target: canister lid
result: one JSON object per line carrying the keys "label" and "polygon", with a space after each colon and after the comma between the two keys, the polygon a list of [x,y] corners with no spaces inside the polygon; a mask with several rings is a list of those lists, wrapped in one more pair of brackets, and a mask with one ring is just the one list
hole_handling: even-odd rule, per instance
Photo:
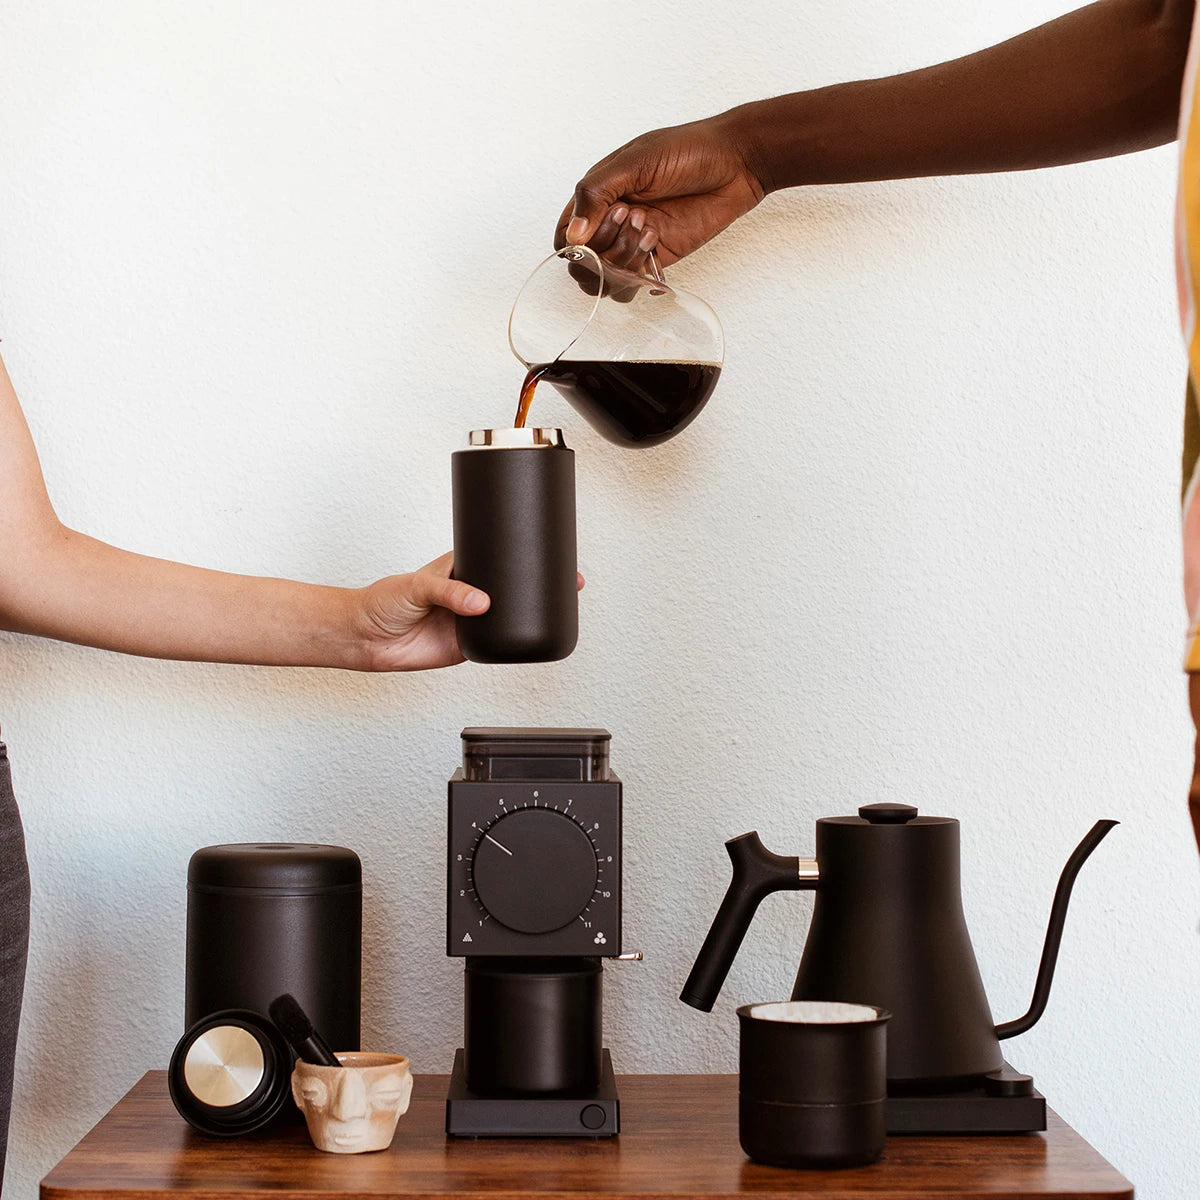
{"label": "canister lid", "polygon": [[199,849],[191,857],[188,870],[188,888],[255,891],[276,894],[297,894],[361,888],[361,863],[357,854],[347,848],[329,845],[286,843],[248,843],[210,846]]}

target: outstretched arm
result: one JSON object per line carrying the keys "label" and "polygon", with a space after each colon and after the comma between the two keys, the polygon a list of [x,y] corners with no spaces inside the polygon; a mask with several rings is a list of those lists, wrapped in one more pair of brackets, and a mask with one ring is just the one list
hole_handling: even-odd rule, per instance
{"label": "outstretched arm", "polygon": [[891,77],[840,84],[747,104],[706,120],[644,134],[599,162],[581,179],[556,228],[557,244],[586,242],[620,265],[640,268],[652,248],[666,265],[696,249],[774,190],[802,185],[1031,169],[1114,155],[1156,146],[1174,138],[1195,0],[1100,0],[1003,43],[953,61]]}
{"label": "outstretched arm", "polygon": [[4,364],[0,359],[0,628],[150,657],[273,665],[331,666],[362,670],[408,670],[444,666],[463,661],[454,634],[454,614],[473,615],[487,610],[487,595],[452,578],[449,553],[413,573],[388,577],[358,590],[212,571],[126,552],[64,527],[58,519],[48,496],[34,445]]}

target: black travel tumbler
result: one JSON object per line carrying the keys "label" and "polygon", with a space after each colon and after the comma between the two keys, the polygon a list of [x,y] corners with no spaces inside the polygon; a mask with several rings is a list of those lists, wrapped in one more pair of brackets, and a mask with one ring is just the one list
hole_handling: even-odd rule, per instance
{"label": "black travel tumbler", "polygon": [[578,631],[574,452],[566,447],[559,429],[517,428],[472,431],[468,448],[452,454],[454,576],[489,593],[492,605],[484,615],[456,618],[457,640],[464,656],[479,663],[547,662],[566,658],[576,646]]}

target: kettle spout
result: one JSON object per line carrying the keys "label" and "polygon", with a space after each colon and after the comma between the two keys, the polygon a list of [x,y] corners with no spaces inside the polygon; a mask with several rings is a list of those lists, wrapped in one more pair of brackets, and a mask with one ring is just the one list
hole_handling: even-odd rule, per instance
{"label": "kettle spout", "polygon": [[1060,877],[1052,905],[1042,954],[1030,1008],[1021,1018],[995,1026],[996,1037],[1002,1040],[1028,1031],[1041,1017],[1046,1007],[1058,954],[1072,887],[1082,865],[1111,829],[1119,823],[1114,820],[1099,820],[1071,854]]}

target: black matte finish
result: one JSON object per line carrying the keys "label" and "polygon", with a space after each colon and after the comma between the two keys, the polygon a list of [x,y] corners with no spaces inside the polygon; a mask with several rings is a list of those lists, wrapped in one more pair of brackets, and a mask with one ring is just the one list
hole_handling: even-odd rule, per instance
{"label": "black matte finish", "polygon": [[1006,1063],[1002,1068],[985,1076],[983,1082],[985,1093],[990,1096],[1003,1097],[1022,1097],[1034,1095],[1032,1076],[1016,1071]]}
{"label": "black matte finish", "polygon": [[817,1022],[770,1020],[750,1015],[758,1005],[743,1005],[736,1010],[739,1021],[739,1089],[742,1094],[764,1102],[799,1104],[855,1104],[884,1099],[886,1092],[886,1038],[889,1013],[877,1008],[874,1020],[834,1022]]}
{"label": "black matte finish", "polygon": [[859,806],[858,815],[869,823],[874,824],[903,824],[917,817],[919,811],[916,807],[896,802],[879,802],[874,804]]}
{"label": "black matte finish", "polygon": [[268,1014],[301,1061],[311,1064],[335,1067],[340,1067],[341,1063],[295,999],[290,993],[284,993],[269,1005]]}
{"label": "black matte finish", "polygon": [[857,816],[818,819],[815,848],[821,876],[808,937],[792,994],[793,999],[841,1000],[883,1006],[894,1014],[888,1033],[888,1086],[940,1086],[998,1069],[1003,1060],[961,905],[959,823],[950,818],[918,817],[902,824],[873,824]]}
{"label": "black matte finish", "polygon": [[[1052,912],[1033,1003],[1025,1018],[995,1027],[966,927],[961,901],[959,824],[951,818],[921,817],[910,805],[883,803],[862,807],[858,816],[828,817],[817,821],[816,847],[819,881],[802,883],[791,874],[794,860],[770,853],[753,833],[726,842],[735,869],[732,882],[680,998],[703,1010],[711,1008],[759,900],[771,891],[809,886],[818,889],[812,920],[792,994],[796,1000],[834,1000],[882,1006],[894,1014],[888,1034],[888,1078],[890,1095],[950,1093],[981,1086],[981,1077],[1002,1068],[999,1039],[1029,1029],[1045,1007],[1072,883],[1082,863],[1116,822],[1099,821],[1073,853],[1062,874]],[[988,1096],[1013,1108],[1028,1097]]]}
{"label": "black matte finish", "polygon": [[492,917],[514,931],[531,934],[550,933],[577,919],[592,899],[598,879],[596,847],[578,822],[566,814],[538,807],[522,809],[506,815],[491,825],[479,841],[473,857],[472,874],[477,899]]}
{"label": "black matte finish", "polygon": [[739,1138],[743,1149],[755,1161],[787,1167],[842,1167],[869,1163],[881,1156],[885,1134],[887,1013],[877,1009],[875,1020],[832,1023],[787,1022],[752,1017],[753,1005],[739,1007]]}
{"label": "black matte finish", "polygon": [[[177,1110],[196,1130],[216,1137],[235,1137],[262,1129],[282,1114],[291,1115],[295,1110],[288,1105],[293,1057],[289,1046],[272,1022],[260,1013],[242,1009],[230,1009],[210,1014],[190,1027],[177,1044],[170,1061],[168,1072],[168,1091]],[[233,1026],[246,1030],[256,1039],[263,1056],[263,1076],[255,1090],[241,1102],[227,1106],[214,1106],[198,1099],[188,1086],[184,1071],[187,1054],[195,1041],[206,1032],[219,1026]]]}
{"label": "black matte finish", "polygon": [[887,1100],[880,1100],[858,1105],[824,1105],[763,1103],[739,1094],[739,1141],[744,1152],[753,1160],[766,1165],[798,1169],[835,1169],[866,1165],[880,1158],[885,1143]]}
{"label": "black matte finish", "polygon": [[[603,781],[565,782],[533,778],[511,781],[493,779],[467,781],[458,769],[448,784],[447,952],[451,956],[517,956],[612,957],[621,954],[621,849],[622,783],[610,770]],[[592,848],[591,862],[581,852],[568,859],[549,853],[534,854],[519,866],[486,839],[486,835],[518,813],[532,813],[530,845],[550,845],[557,837],[542,838],[542,833],[570,833],[578,852],[587,842]],[[564,897],[573,908],[589,879],[594,885],[584,907],[562,923]],[[486,847],[483,881],[475,878],[476,855]],[[500,875],[502,862],[515,870]],[[497,901],[495,914],[487,905]]]}
{"label": "black matte finish", "polygon": [[185,1026],[190,1026],[214,1011],[237,1007],[265,1014],[276,997],[289,991],[336,1051],[360,1048],[361,939],[362,923],[361,865],[357,855],[342,847],[296,844],[249,844],[205,847],[194,854],[189,865],[186,953]]}
{"label": "black matte finish", "polygon": [[580,1095],[595,1091],[600,1079],[602,1044],[602,967],[599,958],[559,959],[470,958],[465,965],[465,1062],[467,1087],[476,1094],[492,1096]]}
{"label": "black matte finish", "polygon": [[1002,1040],[1027,1031],[1040,1019],[1046,1007],[1058,954],[1069,901],[1074,882],[1082,865],[1107,834],[1118,822],[1111,820],[1102,820],[1097,822],[1072,853],[1060,877],[1052,904],[1047,930],[1030,1008],[1022,1017],[997,1026],[996,1035]]}
{"label": "black matte finish", "polygon": [[457,1049],[446,1098],[446,1132],[453,1136],[476,1137],[611,1137],[620,1132],[620,1109],[615,1078],[608,1049],[603,1051],[599,1084],[594,1090],[578,1095],[544,1095],[525,1097],[500,1097],[476,1094],[467,1087],[463,1049]]}
{"label": "black matte finish", "polygon": [[711,1011],[759,903],[771,892],[816,887],[816,882],[799,879],[799,857],[777,855],[766,849],[755,830],[724,843],[732,863],[733,877],[679,998],[700,1011]]}
{"label": "black matte finish", "polygon": [[1019,1074],[1005,1064],[1000,1071],[973,1082],[970,1086],[935,1094],[889,1095],[886,1120],[888,1134],[940,1135],[949,1134],[1012,1134],[1046,1130],[1046,1103],[1042,1094],[1035,1089],[1029,1076]]}
{"label": "black matte finish", "polygon": [[621,953],[621,782],[608,767],[609,732],[601,729],[471,727],[463,731],[464,767],[455,771],[448,788],[448,880],[447,953],[466,956],[464,988],[464,1047],[457,1054],[447,1106],[447,1133],[468,1136],[610,1136],[618,1131],[617,1094],[608,1053],[602,1047],[602,957]]}
{"label": "black matte finish", "polygon": [[481,447],[452,454],[452,480],[455,577],[489,593],[491,608],[480,616],[456,617],[457,642],[465,657],[479,663],[541,662],[563,659],[575,649],[578,633],[574,452],[562,446]]}
{"label": "black matte finish", "polygon": [[189,887],[198,890],[229,888],[241,890],[250,889],[263,894],[297,895],[318,892],[324,893],[337,888],[358,888],[361,884],[361,863],[355,853],[341,846],[317,844],[256,842],[207,846],[195,851],[189,861],[187,877]]}

